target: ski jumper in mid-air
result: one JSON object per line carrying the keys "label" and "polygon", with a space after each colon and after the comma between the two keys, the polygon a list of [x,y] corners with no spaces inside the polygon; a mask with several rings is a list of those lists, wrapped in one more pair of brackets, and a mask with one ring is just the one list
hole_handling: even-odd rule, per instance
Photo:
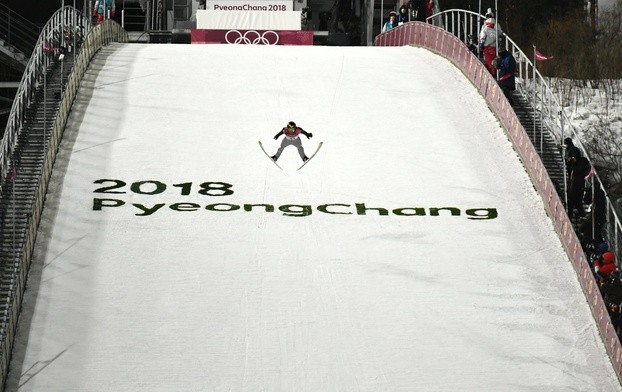
{"label": "ski jumper in mid-air", "polygon": [[281,135],[285,136],[282,141],[281,145],[276,152],[271,158],[276,162],[279,158],[284,148],[290,145],[292,145],[297,148],[301,158],[305,163],[309,158],[305,154],[299,135],[302,134],[306,136],[309,140],[313,136],[312,133],[306,132],[301,128],[296,126],[296,124],[292,121],[290,121],[285,128],[284,126],[281,131],[274,136],[274,140],[277,140]]}

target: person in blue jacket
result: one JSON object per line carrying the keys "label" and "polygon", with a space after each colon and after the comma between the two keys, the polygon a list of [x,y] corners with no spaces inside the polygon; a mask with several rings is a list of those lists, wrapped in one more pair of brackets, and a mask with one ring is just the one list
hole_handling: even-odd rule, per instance
{"label": "person in blue jacket", "polygon": [[388,31],[395,27],[397,27],[396,17],[396,13],[393,11],[391,11],[389,15],[389,21],[385,23],[382,29],[382,31],[383,33]]}
{"label": "person in blue jacket", "polygon": [[498,71],[498,83],[511,105],[515,105],[510,93],[516,89],[515,80],[515,75],[517,67],[516,61],[511,52],[504,48],[499,51],[499,56],[493,60],[493,64]]}

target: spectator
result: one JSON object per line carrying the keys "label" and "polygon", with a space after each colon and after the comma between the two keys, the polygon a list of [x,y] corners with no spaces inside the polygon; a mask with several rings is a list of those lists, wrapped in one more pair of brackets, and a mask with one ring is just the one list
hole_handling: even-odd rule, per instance
{"label": "spectator", "polygon": [[622,281],[620,281],[619,272],[615,272],[611,273],[609,279],[607,279],[601,284],[600,289],[602,296],[611,318],[612,324],[616,330],[617,333],[620,333],[620,327],[622,323],[622,311],[621,307],[622,303]]}
{"label": "spectator", "polygon": [[83,38],[83,27],[81,24],[77,24],[79,25],[76,25],[74,33],[75,34],[76,44],[79,47],[81,47],[84,41]]}
{"label": "spectator", "polygon": [[430,2],[427,0],[412,0],[409,2],[412,18],[410,19],[417,21],[425,22],[427,15],[427,4]]}
{"label": "spectator", "polygon": [[600,289],[606,304],[607,304],[609,308],[609,304],[614,304],[619,306],[622,301],[622,282],[619,278],[619,272],[617,271],[610,274],[610,279],[603,283]]}
{"label": "spectator", "polygon": [[606,215],[607,201],[605,193],[601,187],[599,181],[595,179],[593,189],[593,196],[591,202],[591,210],[587,220],[580,226],[580,232],[582,235],[582,242],[584,246],[588,244],[597,244],[603,242],[602,229],[606,221]]}
{"label": "spectator", "polygon": [[495,20],[495,26],[498,32],[499,37],[501,37],[503,34],[502,27],[501,29],[501,24],[497,22],[494,16],[494,14],[491,8],[488,8],[486,13],[485,16],[485,20],[491,19]]}
{"label": "spectator", "polygon": [[568,137],[564,139],[565,152],[564,157],[566,166],[567,176],[568,180],[570,177],[573,169],[576,163],[577,159],[582,156],[581,151],[573,143],[572,138]]}
{"label": "spectator", "polygon": [[516,89],[515,81],[516,65],[516,61],[512,53],[505,49],[503,49],[499,52],[499,56],[493,60],[493,64],[499,72],[498,83],[509,102],[512,106],[515,104],[510,93]]}
{"label": "spectator", "polygon": [[434,13],[434,8],[435,4],[434,0],[428,0],[426,6],[426,18],[427,18],[431,17]]}
{"label": "spectator", "polygon": [[619,307],[622,302],[622,281],[620,280],[619,271],[615,271],[610,274],[608,279],[606,279],[600,287],[600,290],[607,307],[611,310],[614,306],[619,308]]}
{"label": "spectator", "polygon": [[[497,56],[497,52],[498,36],[503,33],[496,24],[496,19],[492,16],[486,19],[480,31],[479,40],[479,45],[480,53],[483,53],[484,62],[490,73],[494,76],[496,75],[496,70],[492,64],[492,62]],[[488,15],[493,15],[490,9]]]}
{"label": "spectator", "polygon": [[395,21],[396,15],[394,11],[392,11],[389,15],[389,21],[385,23],[382,29],[382,31],[383,33],[388,31],[393,28],[397,26],[397,24]]}
{"label": "spectator", "polygon": [[567,193],[568,209],[568,214],[570,219],[573,219],[575,208],[578,212],[579,218],[583,218],[585,215],[585,211],[583,205],[583,200],[585,189],[585,177],[590,173],[591,166],[588,159],[584,157],[572,158],[575,162],[571,174]]}
{"label": "spectator", "polygon": [[604,241],[599,243],[592,243],[588,244],[585,253],[589,264],[592,269],[594,269],[594,261],[602,257],[602,254],[608,251],[608,243]]}
{"label": "spectator", "polygon": [[399,12],[397,15],[397,24],[398,26],[409,21],[409,14],[408,14],[406,5],[402,5],[399,10]]}
{"label": "spectator", "polygon": [[114,0],[96,0],[94,4],[93,11],[92,15],[97,17],[97,23],[101,23],[103,20],[111,18],[115,16],[116,9]]}
{"label": "spectator", "polygon": [[476,56],[478,56],[478,44],[477,40],[475,36],[471,34],[470,33],[467,37],[467,41],[466,43],[469,50]]}
{"label": "spectator", "polygon": [[592,256],[592,265],[594,260],[598,258],[601,258],[604,253],[610,250],[607,242],[603,241],[604,242],[599,243],[597,247],[595,248],[593,253]]}
{"label": "spectator", "polygon": [[609,278],[611,274],[617,271],[617,267],[615,263],[615,257],[614,253],[610,251],[607,251],[602,254],[601,258],[597,258],[594,262],[595,275],[599,282],[603,283]]}

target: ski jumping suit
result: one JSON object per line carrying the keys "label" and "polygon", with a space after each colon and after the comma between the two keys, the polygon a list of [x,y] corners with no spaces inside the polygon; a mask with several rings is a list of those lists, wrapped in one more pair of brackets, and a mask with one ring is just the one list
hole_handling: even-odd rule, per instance
{"label": "ski jumping suit", "polygon": [[301,158],[304,162],[308,159],[304,151],[299,135],[302,133],[308,138],[312,137],[312,134],[305,131],[299,127],[295,127],[293,130],[286,126],[274,137],[275,141],[281,134],[285,135],[281,144],[273,158],[276,162],[280,156],[284,148],[290,145],[292,145],[296,147]]}

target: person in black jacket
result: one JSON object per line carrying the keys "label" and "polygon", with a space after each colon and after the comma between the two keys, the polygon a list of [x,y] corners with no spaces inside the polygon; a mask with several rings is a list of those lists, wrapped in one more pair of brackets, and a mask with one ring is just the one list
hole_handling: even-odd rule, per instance
{"label": "person in black jacket", "polygon": [[570,179],[572,170],[574,167],[578,158],[582,156],[581,152],[578,147],[575,146],[571,138],[569,137],[564,139],[565,152],[564,156],[567,172],[567,178]]}
{"label": "person in black jacket", "polygon": [[408,11],[406,5],[402,5],[399,10],[396,21],[398,26],[404,23],[406,23],[410,21],[410,19]]}
{"label": "person in black jacket", "polygon": [[586,178],[590,172],[591,166],[587,158],[582,156],[578,158],[573,158],[573,166],[570,178],[567,197],[568,203],[567,209],[569,218],[572,220],[574,216],[574,210],[577,210],[579,218],[583,218],[585,215],[585,211],[583,205],[583,201],[585,189],[585,184]]}
{"label": "person in black jacket", "polygon": [[604,281],[600,286],[600,290],[612,321],[612,324],[618,333],[620,333],[620,327],[622,323],[622,283],[620,280],[619,273],[616,271],[611,274],[609,278]]}
{"label": "person in black jacket", "polygon": [[427,6],[428,0],[410,0],[409,5],[410,3],[410,8],[412,17],[411,20],[419,21],[424,22],[426,21],[427,13]]}
{"label": "person in black jacket", "polygon": [[[599,181],[595,179],[593,189],[593,195],[591,205],[591,210],[587,220],[580,226],[580,232],[582,235],[582,243],[586,245],[589,244],[598,244],[603,242],[602,229],[607,219],[607,201],[605,193],[601,187]],[[587,190],[589,191],[591,197],[591,190]]]}

